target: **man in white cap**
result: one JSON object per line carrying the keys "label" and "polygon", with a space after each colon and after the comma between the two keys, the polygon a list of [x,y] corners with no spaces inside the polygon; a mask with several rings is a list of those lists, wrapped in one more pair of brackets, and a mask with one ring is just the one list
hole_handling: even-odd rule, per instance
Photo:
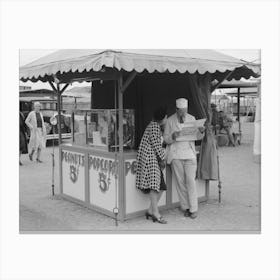
{"label": "man in white cap", "polygon": [[[174,182],[178,193],[181,209],[183,210],[186,217],[197,218],[198,204],[196,185],[195,181],[197,166],[196,154],[194,141],[176,141],[176,139],[179,135],[182,128],[182,124],[195,121],[194,116],[188,114],[188,100],[184,98],[180,98],[176,100],[176,113],[169,117],[165,126],[164,136],[164,140],[169,146],[169,151],[167,157],[167,163],[171,165],[173,178],[175,178]],[[199,128],[200,139],[202,137],[204,128]]]}

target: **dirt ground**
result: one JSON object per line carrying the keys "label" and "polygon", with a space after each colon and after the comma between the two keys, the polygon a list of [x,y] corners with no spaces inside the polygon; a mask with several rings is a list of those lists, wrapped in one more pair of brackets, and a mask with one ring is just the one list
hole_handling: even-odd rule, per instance
{"label": "dirt ground", "polygon": [[[60,198],[58,195],[51,197],[51,159],[52,147],[45,148],[42,157],[43,163],[30,162],[26,154],[22,158],[23,164],[20,168],[19,175],[20,209],[19,228],[20,232],[69,231],[101,232],[105,231],[109,233],[122,232],[138,232],[147,233],[151,231],[159,233],[167,233],[176,231],[184,233],[202,232],[257,232],[261,230],[260,219],[260,164],[253,162],[253,145],[254,123],[244,123],[242,127],[243,137],[241,146],[233,147],[223,147],[219,149],[220,165],[222,184],[222,204],[218,203],[218,182],[210,182],[210,200],[199,204],[199,217],[194,220],[184,217],[178,209],[169,210],[162,213],[168,224],[164,225],[147,221],[143,216],[120,223],[117,228],[113,219],[86,208]],[[58,194],[58,148],[55,147],[56,164],[55,169],[55,193]]]}

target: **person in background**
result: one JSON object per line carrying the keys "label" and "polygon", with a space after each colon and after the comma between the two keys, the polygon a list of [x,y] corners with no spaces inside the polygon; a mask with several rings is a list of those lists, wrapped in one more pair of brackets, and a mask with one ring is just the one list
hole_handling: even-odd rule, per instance
{"label": "person in background", "polygon": [[19,140],[20,144],[19,151],[19,165],[22,165],[21,158],[21,154],[26,154],[28,153],[27,140],[26,136],[27,132],[27,127],[24,120],[24,116],[22,112],[19,111]]}
{"label": "person in background", "polygon": [[34,105],[34,111],[31,111],[28,115],[25,121],[26,125],[28,126],[30,130],[29,151],[29,157],[31,161],[33,160],[33,156],[35,151],[37,151],[37,156],[36,161],[39,163],[43,163],[40,159],[42,148],[44,148],[46,144],[46,128],[45,126],[43,117],[41,111],[40,113],[41,106],[40,102],[35,102]]}
{"label": "person in background", "polygon": [[[167,164],[171,164],[172,174],[176,180],[176,187],[179,198],[181,209],[184,213],[184,217],[190,217],[193,219],[197,217],[198,206],[198,202],[195,178],[196,178],[197,163],[195,145],[194,141],[176,141],[176,139],[179,135],[183,124],[187,124],[189,122],[195,121],[195,119],[192,115],[188,114],[188,100],[184,98],[180,98],[176,100],[176,113],[170,116],[167,120],[164,133],[164,140],[168,145],[169,149],[167,159]],[[203,135],[204,127],[201,127],[197,132],[197,140],[202,139]]]}
{"label": "person in background", "polygon": [[167,189],[163,176],[162,169],[166,168],[165,167],[165,150],[162,146],[162,138],[161,127],[165,124],[167,117],[167,108],[160,107],[155,111],[153,115],[153,119],[146,128],[141,140],[137,155],[136,187],[144,193],[149,195],[150,201],[150,206],[146,214],[146,219],[152,218],[153,222],[157,222],[163,224],[168,223],[164,220],[159,212],[158,205],[158,201],[159,201],[163,191]]}
{"label": "person in background", "polygon": [[224,111],[220,111],[219,114],[219,121],[220,131],[224,129],[228,135],[229,143],[228,145],[231,146],[235,147],[235,143],[232,131],[233,121]]}
{"label": "person in background", "polygon": [[215,133],[216,136],[217,133],[217,127],[219,124],[219,112],[217,110],[217,105],[213,103],[211,103],[211,109],[212,113],[211,124]]}

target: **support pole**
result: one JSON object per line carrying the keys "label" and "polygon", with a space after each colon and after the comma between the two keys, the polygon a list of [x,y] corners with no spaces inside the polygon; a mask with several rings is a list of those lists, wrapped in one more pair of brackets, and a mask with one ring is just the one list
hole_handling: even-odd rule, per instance
{"label": "support pole", "polygon": [[94,97],[93,99],[94,91],[94,81],[92,81],[91,84],[91,107],[89,108],[93,109],[94,107]]}
{"label": "support pole", "polygon": [[119,151],[122,156],[123,154],[123,93],[122,89],[123,85],[123,80],[122,76],[120,76],[118,86],[118,100],[119,118]]}
{"label": "support pole", "polygon": [[86,139],[86,145],[88,145],[88,130],[87,117],[87,113],[86,111],[84,118],[85,129]]}
{"label": "support pole", "polygon": [[73,110],[71,114],[72,126],[71,128],[72,132],[72,143],[76,142],[75,141],[75,121],[74,112]]}
{"label": "support pole", "polygon": [[[52,140],[52,147],[53,145],[52,149],[53,147],[52,152],[52,196],[53,196],[55,195],[54,190],[54,171],[55,165],[54,150],[54,137]],[[54,125],[53,128],[54,130]]]}
{"label": "support pole", "polygon": [[58,113],[58,130],[59,142],[59,146],[62,142],[61,131],[61,97],[62,93],[66,90],[69,85],[68,83],[64,85],[64,86],[61,91],[59,81],[55,76],[54,79],[57,85],[57,87],[55,87],[52,81],[49,81],[49,83],[52,88],[57,95],[57,101],[58,109],[57,107]]}
{"label": "support pole", "polygon": [[[114,105],[116,121],[115,125],[114,136],[114,164],[115,168],[116,168],[118,160],[117,145],[118,140],[117,125],[118,127],[117,121],[118,117],[117,119],[118,111],[117,112],[118,104],[118,83],[115,79],[114,82]],[[119,196],[118,188],[119,184],[118,183],[118,175],[116,171],[114,177],[115,181],[115,190],[116,188],[115,195],[115,207],[113,210],[113,212],[115,216],[115,225],[118,226],[118,216],[119,212],[118,201],[118,194]]]}
{"label": "support pole", "polygon": [[240,114],[240,87],[238,87],[237,98],[237,118],[239,125],[239,129],[240,139],[241,137],[241,129]]}
{"label": "support pole", "polygon": [[57,95],[58,111],[58,132],[59,140],[59,144],[60,146],[62,142],[61,129],[61,98],[60,87],[58,83],[57,85]]}
{"label": "support pole", "polygon": [[121,72],[118,81],[118,91],[117,89],[118,97],[118,125],[119,153],[118,168],[119,178],[118,182],[119,182],[118,186],[119,206],[120,211],[119,216],[120,220],[124,220],[125,214],[125,184],[124,179],[125,181],[124,172],[124,164],[123,143],[123,90],[122,92],[123,86],[123,77]]}
{"label": "support pole", "polygon": [[219,160],[219,156],[217,153],[218,172],[218,200],[220,204],[221,202],[221,193],[222,185],[220,175],[220,165]]}

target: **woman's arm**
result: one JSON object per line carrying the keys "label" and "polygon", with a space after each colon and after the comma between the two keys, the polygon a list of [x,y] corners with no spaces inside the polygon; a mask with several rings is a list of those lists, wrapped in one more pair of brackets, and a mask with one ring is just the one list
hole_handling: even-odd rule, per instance
{"label": "woman's arm", "polygon": [[161,134],[159,125],[152,124],[151,130],[150,137],[151,144],[157,156],[162,160],[166,159],[165,158],[165,149],[162,148],[161,138]]}
{"label": "woman's arm", "polygon": [[174,141],[173,136],[172,138],[173,130],[172,132],[171,122],[169,121],[167,121],[165,127],[163,137],[165,143],[168,144],[172,144]]}

